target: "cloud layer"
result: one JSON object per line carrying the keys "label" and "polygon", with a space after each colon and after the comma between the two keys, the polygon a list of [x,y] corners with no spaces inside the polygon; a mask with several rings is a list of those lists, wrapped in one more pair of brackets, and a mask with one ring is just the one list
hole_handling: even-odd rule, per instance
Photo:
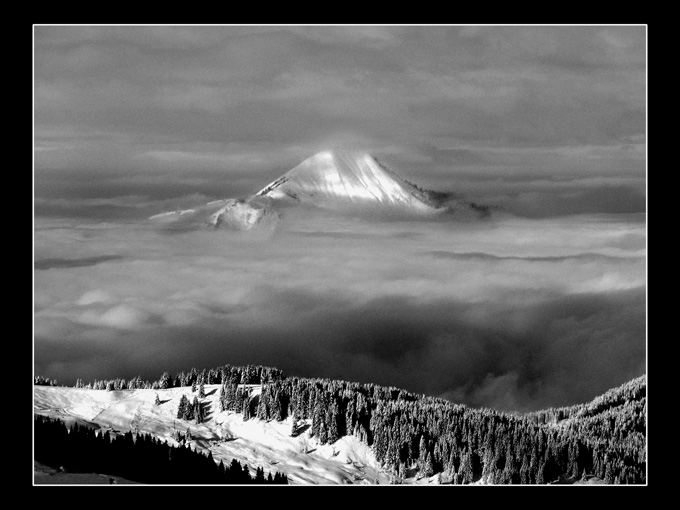
{"label": "cloud layer", "polygon": [[[171,235],[147,226],[125,226],[89,232],[87,243],[93,251],[117,249],[117,255],[91,257],[98,264],[54,264],[36,273],[35,370],[63,380],[142,375],[154,379],[164,370],[177,371],[223,364],[259,363],[276,366],[293,375],[330,377],[392,385],[473,405],[522,410],[582,402],[645,371],[645,247],[629,240],[644,237],[644,223],[626,223],[595,217],[561,220],[497,219],[480,223],[377,221],[328,215],[309,218],[288,218],[269,239],[228,231],[188,231]],[[57,228],[38,229],[37,247],[49,251],[62,236]]]}

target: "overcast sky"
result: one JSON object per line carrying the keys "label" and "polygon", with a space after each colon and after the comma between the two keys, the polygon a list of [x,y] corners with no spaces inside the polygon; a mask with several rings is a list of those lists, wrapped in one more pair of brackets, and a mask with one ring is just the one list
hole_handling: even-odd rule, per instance
{"label": "overcast sky", "polygon": [[[386,157],[399,171],[428,186],[445,186],[513,208],[524,215],[541,215],[547,207],[564,211],[644,212],[646,93],[646,27],[627,27],[63,27],[36,26],[35,31],[35,150],[36,194],[42,198],[101,198],[104,187],[108,196],[145,195],[155,199],[194,193],[220,197],[250,194],[316,151],[330,147],[363,148]],[[522,193],[535,193],[531,205]]]}
{"label": "overcast sky", "polygon": [[[517,410],[576,403],[643,373],[646,365],[646,27],[319,26],[119,27],[35,26],[34,55],[35,364],[37,373],[63,381],[120,376],[158,377],[161,371],[253,362],[272,365],[298,375],[335,377],[400,386],[468,403]],[[167,232],[150,227],[145,220],[153,214],[223,198],[248,196],[320,149],[347,148],[369,150],[413,182],[493,207],[494,217],[479,223],[346,221],[322,216],[283,222],[271,237],[254,239],[228,232]]]}

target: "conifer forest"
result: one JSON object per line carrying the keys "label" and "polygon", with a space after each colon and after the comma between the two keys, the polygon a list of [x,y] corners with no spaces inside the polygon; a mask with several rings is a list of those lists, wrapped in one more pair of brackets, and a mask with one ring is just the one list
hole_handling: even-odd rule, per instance
{"label": "conifer forest", "polygon": [[[489,484],[547,484],[565,476],[576,477],[597,476],[607,484],[646,484],[646,377],[642,376],[609,391],[588,403],[521,414],[471,408],[441,399],[412,393],[393,387],[317,378],[287,377],[276,368],[251,365],[240,367],[225,365],[214,369],[192,370],[172,376],[166,371],[157,381],[114,379],[85,384],[79,379],[76,387],[105,390],[186,388],[202,394],[204,384],[220,385],[219,410],[241,413],[244,421],[255,419],[281,421],[290,418],[292,437],[308,426],[310,435],[321,444],[332,444],[344,435],[353,435],[371,447],[382,467],[391,472],[393,483],[398,484],[412,471],[422,477],[438,476],[441,483],[469,484],[482,479]],[[135,440],[130,432],[116,439],[76,425],[69,435],[64,424],[36,416],[35,437],[36,459],[52,465],[69,451],[73,468],[97,469],[102,458],[108,458],[107,472],[149,483],[171,483],[182,469],[195,473],[194,483],[287,483],[285,475],[257,473],[252,479],[236,461],[229,466],[218,465],[209,457],[185,447],[171,447],[148,435],[138,435]],[[177,414],[177,419],[198,422],[204,419],[199,398],[183,396]],[[121,461],[133,448],[144,460],[132,463]],[[108,457],[78,453],[109,450]],[[41,377],[35,384],[57,384]],[[253,385],[261,385],[261,392],[253,394]]]}

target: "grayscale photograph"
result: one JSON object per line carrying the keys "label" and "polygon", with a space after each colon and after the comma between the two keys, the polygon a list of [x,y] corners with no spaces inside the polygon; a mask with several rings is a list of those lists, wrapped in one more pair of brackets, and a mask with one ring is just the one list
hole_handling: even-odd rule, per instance
{"label": "grayscale photograph", "polygon": [[429,485],[647,485],[647,25],[37,25],[33,30],[33,485]]}

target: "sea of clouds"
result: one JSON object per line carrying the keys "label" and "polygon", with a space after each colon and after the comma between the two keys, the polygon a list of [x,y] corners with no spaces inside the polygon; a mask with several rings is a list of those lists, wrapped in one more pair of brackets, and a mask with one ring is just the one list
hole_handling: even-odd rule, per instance
{"label": "sea of clouds", "polygon": [[145,221],[80,222],[74,219],[37,218],[35,232],[34,352],[36,372],[70,385],[77,376],[87,380],[116,377],[157,379],[161,373],[231,364],[260,364],[279,367],[289,375],[336,378],[395,386],[475,406],[521,411],[583,402],[646,371],[646,226],[641,215],[581,215],[540,219],[494,214],[490,218],[460,221],[453,215],[417,220],[357,217],[287,210],[275,230],[245,232],[201,227],[174,230]]}

